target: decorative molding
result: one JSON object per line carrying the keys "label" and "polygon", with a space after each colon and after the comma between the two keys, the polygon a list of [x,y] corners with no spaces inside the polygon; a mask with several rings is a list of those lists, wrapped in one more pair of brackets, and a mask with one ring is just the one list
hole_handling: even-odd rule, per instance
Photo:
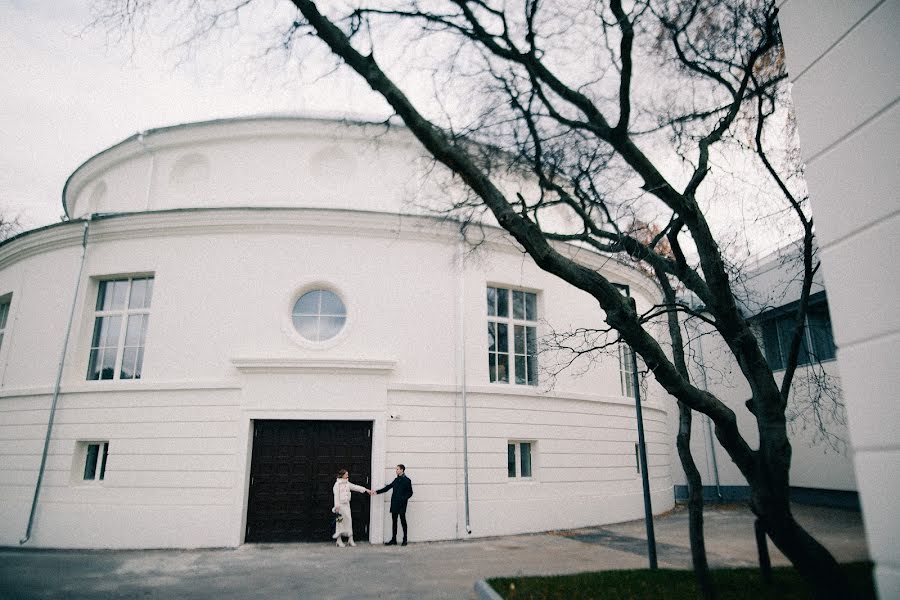
{"label": "decorative molding", "polygon": [[392,360],[321,358],[265,357],[257,358],[242,358],[232,358],[232,363],[238,371],[248,374],[272,374],[313,372],[386,374],[394,370],[396,366],[396,361]]}
{"label": "decorative molding", "polygon": [[[135,381],[131,380],[110,380],[83,382],[77,384],[63,385],[60,390],[60,395],[81,394],[127,393],[134,392],[138,393],[168,391],[236,390],[241,390],[241,385],[239,381],[232,379],[226,379],[215,381],[203,380],[153,381],[144,379]],[[48,385],[29,387],[0,389],[0,399],[14,398],[34,396],[48,396],[53,394],[53,387]]]}

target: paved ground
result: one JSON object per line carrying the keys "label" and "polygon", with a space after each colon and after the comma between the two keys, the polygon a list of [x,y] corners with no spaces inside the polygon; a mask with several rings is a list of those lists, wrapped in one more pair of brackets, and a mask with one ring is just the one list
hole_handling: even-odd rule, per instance
{"label": "paved ground", "polygon": [[[473,584],[479,579],[506,575],[568,573],[599,570],[647,567],[643,520],[607,526],[553,533],[458,541],[412,544],[405,548],[360,544],[355,548],[337,548],[329,544],[249,544],[233,550],[155,551],[49,551],[0,548],[0,599],[102,599],[106,598],[223,600],[228,599],[363,599],[388,597],[398,599],[477,599]],[[744,507],[707,508],[706,517],[707,549],[712,567],[753,565],[756,557],[752,517]],[[852,511],[795,506],[796,517],[842,562],[868,559],[860,514]],[[655,520],[660,567],[690,568],[686,511],[680,508]],[[787,564],[779,552],[772,547],[773,564]]]}

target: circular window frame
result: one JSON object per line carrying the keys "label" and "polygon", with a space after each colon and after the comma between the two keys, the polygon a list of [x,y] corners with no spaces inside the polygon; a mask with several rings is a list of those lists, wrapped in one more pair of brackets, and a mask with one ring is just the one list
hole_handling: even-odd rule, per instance
{"label": "circular window frame", "polygon": [[[299,345],[311,349],[325,349],[330,348],[342,342],[351,326],[352,322],[352,312],[348,306],[345,293],[338,287],[330,283],[322,281],[315,281],[296,288],[289,298],[284,320],[284,329],[292,340]],[[345,310],[345,320],[343,326],[337,334],[328,339],[320,341],[311,340],[303,336],[294,325],[293,317],[294,307],[302,296],[312,291],[326,291],[336,295],[343,305]]]}

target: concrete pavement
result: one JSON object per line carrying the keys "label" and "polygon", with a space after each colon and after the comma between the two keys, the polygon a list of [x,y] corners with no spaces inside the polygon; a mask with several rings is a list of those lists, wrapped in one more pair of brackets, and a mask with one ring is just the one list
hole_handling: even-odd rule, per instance
{"label": "concrete pavement", "polygon": [[[0,548],[0,599],[31,599],[180,598],[201,600],[294,598],[303,599],[361,599],[389,597],[399,599],[478,599],[473,584],[483,578],[512,575],[573,573],[596,570],[643,568],[647,566],[643,520],[599,527],[540,534],[412,544],[407,547],[360,544],[355,548],[337,548],[330,544],[247,544],[236,549],[124,551],[61,551]],[[744,506],[708,507],[706,513],[706,538],[710,564],[714,567],[754,565],[756,556],[752,516]],[[796,518],[842,562],[868,559],[861,518],[859,512],[795,505]],[[690,568],[686,510],[680,508],[655,520],[659,565],[665,568]],[[773,565],[788,564],[782,555],[771,546]]]}

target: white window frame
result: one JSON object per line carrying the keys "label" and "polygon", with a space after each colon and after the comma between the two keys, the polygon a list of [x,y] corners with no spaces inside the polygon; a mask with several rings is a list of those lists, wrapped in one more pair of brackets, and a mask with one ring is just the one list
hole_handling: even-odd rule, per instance
{"label": "white window frame", "polygon": [[[76,448],[74,453],[71,477],[73,483],[77,485],[102,485],[106,480],[108,472],[109,440],[81,440],[76,443]],[[91,446],[97,446],[97,453],[90,478],[87,476],[88,462]]]}
{"label": "white window frame", "polygon": [[11,310],[12,298],[12,293],[0,296],[0,351],[2,351],[4,342],[8,328],[8,318]]}
{"label": "white window frame", "polygon": [[[128,381],[139,380],[143,376],[121,379],[121,368],[125,353],[125,341],[130,317],[144,314],[146,318],[140,340],[141,344],[138,351],[141,358],[138,364],[136,360],[135,367],[139,366],[142,374],[143,360],[142,352],[146,347],[146,333],[152,302],[152,297],[155,286],[155,276],[150,274],[103,278],[98,281],[89,345],[88,367],[86,377],[88,381],[108,381],[115,380]],[[94,338],[99,318],[121,317],[121,322],[116,343],[116,356],[113,369],[113,378],[102,378],[102,366],[103,352],[98,356],[101,363],[101,377],[95,378],[91,377],[94,364],[91,359],[94,351]],[[121,309],[97,309],[96,305],[100,300],[100,294],[104,284],[109,284],[126,280],[127,288],[123,305]],[[151,280],[150,301],[146,307],[134,308],[129,308],[134,280]]]}
{"label": "white window frame", "polygon": [[[495,299],[499,297],[499,291],[505,291],[507,300],[506,315],[501,315],[499,309],[495,309],[496,314],[490,314],[489,304],[486,300],[487,323],[492,332],[496,332],[501,325],[506,327],[506,348],[499,347],[500,334],[493,335],[495,342],[495,350],[488,349],[489,366],[488,378],[492,384],[537,386],[539,381],[538,342],[539,294],[535,291],[489,284],[485,292],[490,295],[490,290],[494,290]],[[525,305],[522,318],[515,317],[514,299],[516,294],[523,294],[522,299]],[[516,343],[516,328],[522,328],[523,340],[522,352],[517,352]],[[507,371],[505,380],[500,377],[500,355],[506,355]],[[533,297],[533,310],[532,319],[527,318],[528,296]],[[521,358],[525,370],[524,374],[520,374],[520,370],[517,366],[517,358]],[[494,366],[494,378],[492,381],[490,366]],[[523,381],[518,381],[519,375],[522,375]],[[491,332],[487,338],[490,343]],[[534,353],[528,352],[530,346]]]}
{"label": "white window frame", "polygon": [[[629,398],[635,398],[635,393],[633,376],[634,364],[636,357],[629,345],[621,340],[618,345],[620,381],[622,396]],[[612,284],[626,297],[630,297],[630,289],[628,285],[622,284]]]}
{"label": "white window frame", "polygon": [[[517,481],[532,481],[536,479],[536,467],[535,463],[536,447],[536,442],[533,440],[509,440],[507,443],[507,477],[510,482]],[[528,446],[528,459],[530,470],[529,475],[524,475],[522,469],[523,464],[522,459],[523,444]],[[513,474],[510,474],[509,463],[511,445],[513,448]]]}

